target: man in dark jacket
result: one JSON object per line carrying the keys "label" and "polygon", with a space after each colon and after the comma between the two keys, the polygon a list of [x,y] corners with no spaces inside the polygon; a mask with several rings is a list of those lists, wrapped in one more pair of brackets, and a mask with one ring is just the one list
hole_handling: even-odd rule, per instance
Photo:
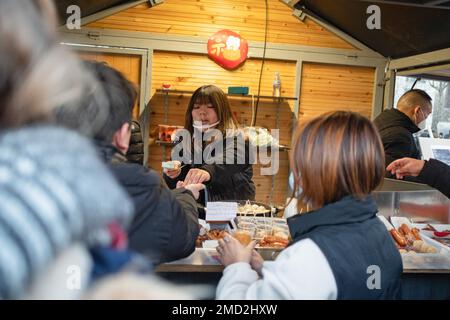
{"label": "man in dark jacket", "polygon": [[127,152],[126,157],[129,162],[136,163],[143,165],[144,163],[144,146],[142,134],[140,124],[138,121],[133,120],[131,124],[131,133],[130,144]]}
{"label": "man in dark jacket", "polygon": [[188,256],[195,250],[195,241],[199,233],[198,216],[196,201],[199,195],[199,191],[205,187],[201,184],[190,185],[170,191],[161,177],[154,171],[148,169],[139,164],[128,162],[125,156],[129,147],[131,132],[132,109],[136,98],[136,91],[131,83],[119,72],[102,63],[88,62],[87,66],[98,79],[107,98],[104,108],[109,104],[109,110],[104,126],[94,134],[94,138],[101,157],[108,165],[116,178],[133,200],[135,208],[135,216],[128,230],[129,248],[147,256],[156,264],[174,260]]}
{"label": "man in dark jacket", "polygon": [[[427,118],[432,111],[431,97],[425,91],[418,89],[414,89],[408,91],[401,96],[397,104],[397,109],[392,108],[384,111],[373,121],[378,129],[383,143],[385,153],[386,165],[397,159],[404,157],[409,157],[419,159],[420,153],[415,143],[413,134],[423,129]],[[390,172],[386,171],[386,177],[392,177]]]}
{"label": "man in dark jacket", "polygon": [[401,179],[405,176],[416,176],[419,182],[425,183],[438,190],[448,197],[450,198],[450,166],[436,159],[429,159],[428,161],[409,158],[402,158],[390,163],[386,170],[392,173],[397,179]]}

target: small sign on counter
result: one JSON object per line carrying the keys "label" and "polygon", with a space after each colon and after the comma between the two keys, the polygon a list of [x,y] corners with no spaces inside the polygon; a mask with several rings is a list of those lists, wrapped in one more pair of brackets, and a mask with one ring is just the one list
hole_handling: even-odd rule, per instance
{"label": "small sign on counter", "polygon": [[208,202],[206,209],[206,221],[228,221],[232,220],[236,217],[238,205],[237,202]]}

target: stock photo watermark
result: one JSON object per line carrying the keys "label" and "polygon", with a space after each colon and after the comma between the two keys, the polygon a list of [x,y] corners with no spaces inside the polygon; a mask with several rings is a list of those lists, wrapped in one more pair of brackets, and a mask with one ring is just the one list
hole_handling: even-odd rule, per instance
{"label": "stock photo watermark", "polygon": [[380,30],[381,28],[381,10],[379,6],[377,5],[371,5],[367,7],[366,12],[369,16],[366,21],[366,25],[369,30]]}
{"label": "stock photo watermark", "polygon": [[366,283],[368,289],[371,290],[380,290],[381,288],[381,270],[379,266],[377,265],[371,265],[367,267],[367,269],[366,273],[370,275],[367,280]]}
{"label": "stock photo watermark", "polygon": [[77,5],[71,5],[67,7],[66,12],[69,16],[67,17],[66,24],[67,29],[72,30],[80,30],[81,28],[81,8]]}
{"label": "stock photo watermark", "polygon": [[[260,175],[274,175],[278,173],[279,167],[279,150],[276,144],[259,144],[259,136],[255,130],[250,130],[246,133],[237,133],[233,130],[226,130],[225,137],[220,130],[210,128],[207,132],[195,131],[193,135],[187,129],[178,129],[175,134],[175,141],[179,142],[174,147],[171,154],[172,160],[176,160],[188,164],[215,164],[220,165],[225,164],[229,165],[238,164],[261,164]],[[270,129],[270,137],[275,141],[279,141],[279,129]]]}
{"label": "stock photo watermark", "polygon": [[81,279],[82,281],[81,267],[76,265],[71,265],[67,267],[66,272],[67,277],[66,282],[66,288],[69,290],[81,290]]}

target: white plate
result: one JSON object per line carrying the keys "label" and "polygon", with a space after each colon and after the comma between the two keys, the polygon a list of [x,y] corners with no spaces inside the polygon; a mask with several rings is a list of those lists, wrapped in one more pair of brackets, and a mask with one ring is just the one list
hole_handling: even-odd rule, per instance
{"label": "white plate", "polygon": [[[450,239],[450,235],[445,236],[443,237],[439,237],[434,234],[434,231],[424,230],[422,229],[424,228],[428,225],[427,224],[419,223],[414,223],[413,226],[421,230],[420,231],[420,232],[431,238],[437,238],[446,239]],[[429,224],[432,226],[438,231],[450,230],[450,225],[448,224]]]}
{"label": "white plate", "polygon": [[377,215],[377,216],[383,223],[386,227],[389,232],[390,230],[394,228],[393,227],[391,223],[383,216],[381,215]]}
{"label": "white plate", "polygon": [[423,240],[424,241],[430,245],[431,245],[437,249],[438,249],[438,253],[450,253],[450,247],[446,246],[443,244],[431,238],[427,235],[421,229],[416,226],[418,224],[413,224],[408,218],[404,217],[396,217],[392,216],[391,215],[390,220],[393,226],[397,229],[403,224],[405,224],[410,228],[416,227],[420,230],[420,234]]}

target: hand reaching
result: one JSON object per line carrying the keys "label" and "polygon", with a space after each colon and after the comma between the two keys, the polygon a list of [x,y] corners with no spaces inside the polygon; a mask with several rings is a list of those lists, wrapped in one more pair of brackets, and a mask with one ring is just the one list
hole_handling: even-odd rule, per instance
{"label": "hand reaching", "polygon": [[181,163],[182,162],[175,160],[171,162],[173,162],[175,163],[176,169],[170,169],[164,168],[163,170],[164,174],[166,174],[169,178],[174,179],[176,178],[180,175],[181,171]]}
{"label": "hand reaching", "polygon": [[219,240],[219,245],[216,249],[220,256],[219,258],[221,262],[225,267],[231,264],[239,262],[243,262],[250,263],[252,255],[253,250],[257,242],[253,241],[245,247],[237,240],[231,236],[227,235],[222,239]]}
{"label": "hand reaching", "polygon": [[261,276],[262,276],[262,272],[261,271],[263,266],[264,260],[260,254],[255,250],[252,251],[252,252],[250,264],[253,270],[254,270]]}
{"label": "hand reaching", "polygon": [[190,169],[187,174],[184,180],[185,185],[201,183],[205,182],[210,180],[210,175],[207,171],[200,169]]}
{"label": "hand reaching", "polygon": [[403,179],[404,176],[418,176],[423,168],[425,161],[423,160],[419,160],[411,158],[405,158],[399,159],[394,161],[387,166],[386,170],[390,171],[394,175],[395,175],[397,179]]}
{"label": "hand reaching", "polygon": [[205,188],[205,185],[201,184],[201,183],[185,185],[186,184],[182,181],[178,181],[176,187],[176,188],[180,188],[183,187],[188,190],[192,192],[193,195],[196,200],[199,198],[199,192]]}

